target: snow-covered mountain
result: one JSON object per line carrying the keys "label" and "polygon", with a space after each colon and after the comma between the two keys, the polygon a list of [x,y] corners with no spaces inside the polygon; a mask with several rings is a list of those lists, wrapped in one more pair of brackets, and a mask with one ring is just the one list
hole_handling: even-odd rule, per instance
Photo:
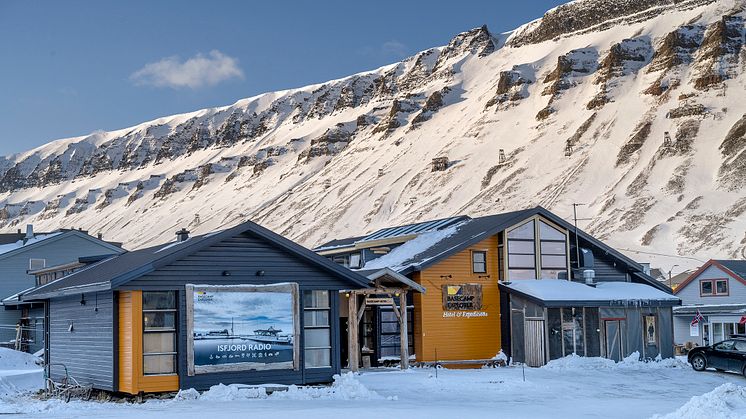
{"label": "snow-covered mountain", "polygon": [[[460,214],[482,215],[540,204],[569,218],[573,202],[588,204],[580,209],[581,227],[623,249],[696,257],[740,257],[746,247],[746,49],[744,45],[746,0],[578,0],[548,11],[544,17],[507,34],[493,35],[485,26],[456,35],[446,46],[429,49],[403,61],[368,72],[307,87],[259,95],[228,106],[161,118],[122,130],[59,140],[29,151],[0,159],[0,227],[9,231],[31,222],[39,229],[81,227],[134,247],[170,239],[180,226],[199,233],[249,218],[310,246],[332,238],[363,233],[389,225]],[[445,171],[431,171],[431,159],[446,156],[450,163]],[[662,258],[659,265],[683,262]]]}

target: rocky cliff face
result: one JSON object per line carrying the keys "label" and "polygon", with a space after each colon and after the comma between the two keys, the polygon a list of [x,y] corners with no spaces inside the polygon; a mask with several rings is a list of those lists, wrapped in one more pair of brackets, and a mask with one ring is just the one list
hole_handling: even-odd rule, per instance
{"label": "rocky cliff face", "polygon": [[[372,71],[309,87],[264,94],[227,106],[159,119],[126,129],[57,141],[31,151],[0,158],[0,229],[34,222],[39,228],[84,227],[134,246],[167,239],[183,225],[198,233],[250,218],[310,246],[328,238],[357,234],[384,226],[463,213],[481,215],[540,204],[567,216],[573,202],[584,202],[582,227],[622,248],[655,253],[678,253],[703,258],[737,256],[746,249],[746,128],[744,26],[745,0],[579,0],[549,11],[541,20],[527,24],[508,36],[494,37],[485,26],[456,35],[446,46],[426,50],[403,61]],[[447,171],[430,172],[430,159],[445,156],[451,161]]]}

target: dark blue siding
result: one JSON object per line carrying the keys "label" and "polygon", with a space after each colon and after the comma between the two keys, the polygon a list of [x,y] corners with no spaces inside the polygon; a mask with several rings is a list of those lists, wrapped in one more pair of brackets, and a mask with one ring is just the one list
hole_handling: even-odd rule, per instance
{"label": "dark blue siding", "polygon": [[[49,300],[50,317],[49,328],[50,335],[49,352],[51,375],[56,382],[64,378],[64,366],[70,375],[83,385],[91,385],[95,388],[114,391],[115,352],[114,347],[114,301],[112,292],[85,293],[86,305],[81,305],[81,295]],[[73,330],[69,330],[72,322]]]}
{"label": "dark blue siding", "polygon": [[[211,246],[130,282],[123,289],[159,290],[172,289],[179,291],[179,297],[178,370],[181,388],[209,389],[212,385],[237,383],[248,384],[276,383],[283,384],[305,384],[331,382],[334,374],[340,373],[339,348],[339,313],[338,290],[351,288],[350,284],[250,234],[242,234]],[[187,337],[185,284],[231,285],[248,284],[256,285],[277,283],[294,282],[299,284],[300,291],[316,289],[330,290],[331,308],[332,368],[314,369],[303,369],[303,319],[301,306],[300,370],[288,370],[248,371],[187,375]],[[264,271],[264,275],[258,276],[256,271]],[[224,270],[230,275],[223,275]]]}

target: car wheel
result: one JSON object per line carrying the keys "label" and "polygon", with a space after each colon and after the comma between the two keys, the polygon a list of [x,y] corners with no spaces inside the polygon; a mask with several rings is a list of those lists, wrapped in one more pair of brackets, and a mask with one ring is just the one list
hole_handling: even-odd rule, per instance
{"label": "car wheel", "polygon": [[694,355],[691,360],[691,364],[694,370],[697,371],[704,371],[706,368],[706,361],[705,356],[697,354],[699,355]]}

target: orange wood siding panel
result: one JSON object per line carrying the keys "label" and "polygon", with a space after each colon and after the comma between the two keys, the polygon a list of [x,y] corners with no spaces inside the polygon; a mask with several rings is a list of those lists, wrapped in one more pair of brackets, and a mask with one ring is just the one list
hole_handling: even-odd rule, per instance
{"label": "orange wood siding panel", "polygon": [[164,392],[177,391],[179,387],[179,375],[155,375],[147,376],[143,374],[142,335],[142,291],[119,291],[119,392],[133,394],[155,392]]}
{"label": "orange wood siding panel", "polygon": [[[413,279],[427,288],[426,294],[414,294],[415,312],[414,330],[415,336],[415,353],[418,361],[434,361],[436,349],[438,360],[453,360],[486,359],[494,357],[501,348],[500,305],[498,283],[497,251],[498,247],[497,237],[493,236],[422,271],[413,275]],[[459,285],[462,284],[482,284],[482,311],[487,313],[487,317],[452,317],[444,318],[443,302],[441,289],[442,285]],[[487,251],[487,274],[482,274],[472,273],[472,251]],[[452,278],[440,278],[450,274]],[[478,278],[488,274],[490,278]]]}

